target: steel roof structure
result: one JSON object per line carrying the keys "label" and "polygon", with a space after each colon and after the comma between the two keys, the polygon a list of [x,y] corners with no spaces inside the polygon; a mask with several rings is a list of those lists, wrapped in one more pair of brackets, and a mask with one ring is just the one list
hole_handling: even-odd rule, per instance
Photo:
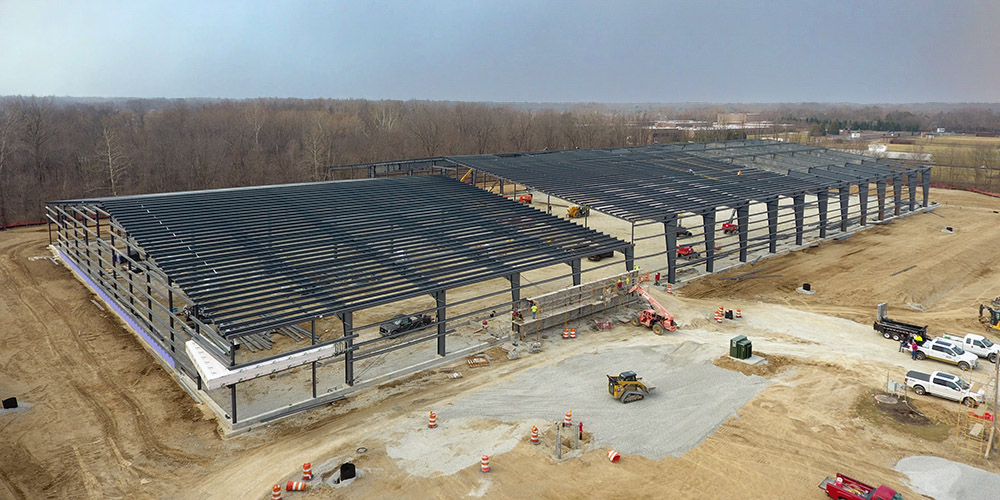
{"label": "steel roof structure", "polygon": [[213,323],[222,336],[232,338],[311,319],[358,310],[578,259],[600,252],[630,248],[631,244],[443,176],[435,175],[297,184],[49,202],[53,205],[93,205],[105,211],[125,229],[146,254],[145,258],[159,268],[199,306],[202,319]]}
{"label": "steel roof structure", "polygon": [[331,171],[367,168],[370,176],[414,173],[422,169],[447,166],[472,169],[580,204],[633,223],[648,220],[657,221],[684,212],[698,212],[754,201],[764,201],[782,196],[789,197],[843,187],[850,183],[882,181],[922,170],[887,161],[807,145],[767,140],[736,140],[731,141],[671,144],[604,149],[454,156],[332,167]]}

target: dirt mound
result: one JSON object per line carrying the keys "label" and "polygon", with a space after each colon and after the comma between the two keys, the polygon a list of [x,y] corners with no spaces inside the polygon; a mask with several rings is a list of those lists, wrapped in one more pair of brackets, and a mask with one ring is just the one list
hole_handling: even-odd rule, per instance
{"label": "dirt mound", "polygon": [[756,352],[755,354],[767,359],[767,364],[750,365],[734,359],[728,356],[722,356],[714,360],[713,364],[718,367],[733,371],[737,371],[746,375],[755,375],[768,378],[784,371],[789,367],[797,363],[795,359],[791,357],[778,355],[772,355],[760,352]]}

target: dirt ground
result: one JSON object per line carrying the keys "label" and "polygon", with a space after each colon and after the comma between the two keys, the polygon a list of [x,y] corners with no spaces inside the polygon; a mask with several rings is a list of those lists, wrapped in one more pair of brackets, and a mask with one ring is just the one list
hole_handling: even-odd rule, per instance
{"label": "dirt ground", "polygon": [[[870,330],[876,303],[888,301],[892,318],[930,325],[933,332],[984,332],[976,319],[978,304],[1000,294],[1000,268],[994,265],[995,249],[1000,247],[1000,199],[961,192],[934,190],[931,199],[943,205],[934,211],[856,234],[851,238],[788,254],[685,285],[670,296],[654,292],[679,317],[680,331],[663,337],[617,324],[606,336],[583,335],[573,344],[511,361],[499,356],[491,367],[472,370],[460,367],[463,378],[448,378],[453,368],[430,371],[232,438],[219,437],[214,420],[151,359],[134,336],[92,302],[92,295],[64,268],[37,256],[48,256],[45,228],[0,231],[0,397],[16,396],[32,408],[0,415],[0,498],[268,498],[270,484],[295,479],[302,462],[310,461],[320,474],[351,458],[364,475],[350,485],[336,488],[313,481],[307,493],[285,493],[286,498],[621,498],[825,498],[816,487],[825,477],[839,472],[895,487],[909,500],[921,498],[893,468],[902,457],[931,454],[1000,473],[1000,459],[986,460],[958,448],[954,432],[926,432],[866,410],[866,395],[883,388],[887,376],[900,380],[906,368],[944,369],[948,366],[912,361]],[[773,367],[749,373],[766,377],[770,384],[702,442],[678,458],[655,460],[627,454],[617,465],[607,462],[607,449],[596,444],[560,461],[522,436],[512,448],[492,456],[492,473],[482,474],[476,461],[452,474],[423,476],[391,457],[388,450],[405,442],[390,437],[409,426],[425,426],[426,410],[443,407],[533,367],[550,365],[611,341],[706,342],[725,352],[729,337],[738,332],[753,338],[755,350],[775,359]],[[911,403],[941,428],[952,427],[965,408],[949,401],[916,397]],[[711,323],[710,313],[721,304],[741,305],[746,319],[739,327]],[[776,278],[722,280],[756,270]],[[505,425],[485,418],[470,427],[489,430]],[[971,374],[978,380],[988,381],[989,362]],[[808,281],[818,292],[807,296],[795,290]],[[734,369],[725,358],[715,365]]]}

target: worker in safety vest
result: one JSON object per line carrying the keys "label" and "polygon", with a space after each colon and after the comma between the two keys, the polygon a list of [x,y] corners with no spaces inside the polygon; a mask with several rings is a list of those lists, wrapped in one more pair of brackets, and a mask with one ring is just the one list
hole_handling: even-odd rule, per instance
{"label": "worker in safety vest", "polygon": [[532,318],[535,319],[536,317],[537,312],[538,308],[536,304],[532,304],[531,306],[531,310]]}

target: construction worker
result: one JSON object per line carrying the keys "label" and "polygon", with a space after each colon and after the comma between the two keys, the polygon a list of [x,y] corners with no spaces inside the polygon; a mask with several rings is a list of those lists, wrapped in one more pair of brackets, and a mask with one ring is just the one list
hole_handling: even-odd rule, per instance
{"label": "construction worker", "polygon": [[622,284],[623,286],[622,280],[619,278],[617,282],[617,287],[620,289],[622,289]]}
{"label": "construction worker", "polygon": [[537,318],[536,317],[537,312],[538,308],[536,304],[534,303],[532,303],[531,308],[531,314],[533,319]]}
{"label": "construction worker", "polygon": [[640,266],[637,264],[635,264],[634,267],[634,271],[638,272],[640,270]]}
{"label": "construction worker", "polygon": [[910,343],[911,355],[913,360],[917,360],[918,346],[918,344],[914,341]]}

